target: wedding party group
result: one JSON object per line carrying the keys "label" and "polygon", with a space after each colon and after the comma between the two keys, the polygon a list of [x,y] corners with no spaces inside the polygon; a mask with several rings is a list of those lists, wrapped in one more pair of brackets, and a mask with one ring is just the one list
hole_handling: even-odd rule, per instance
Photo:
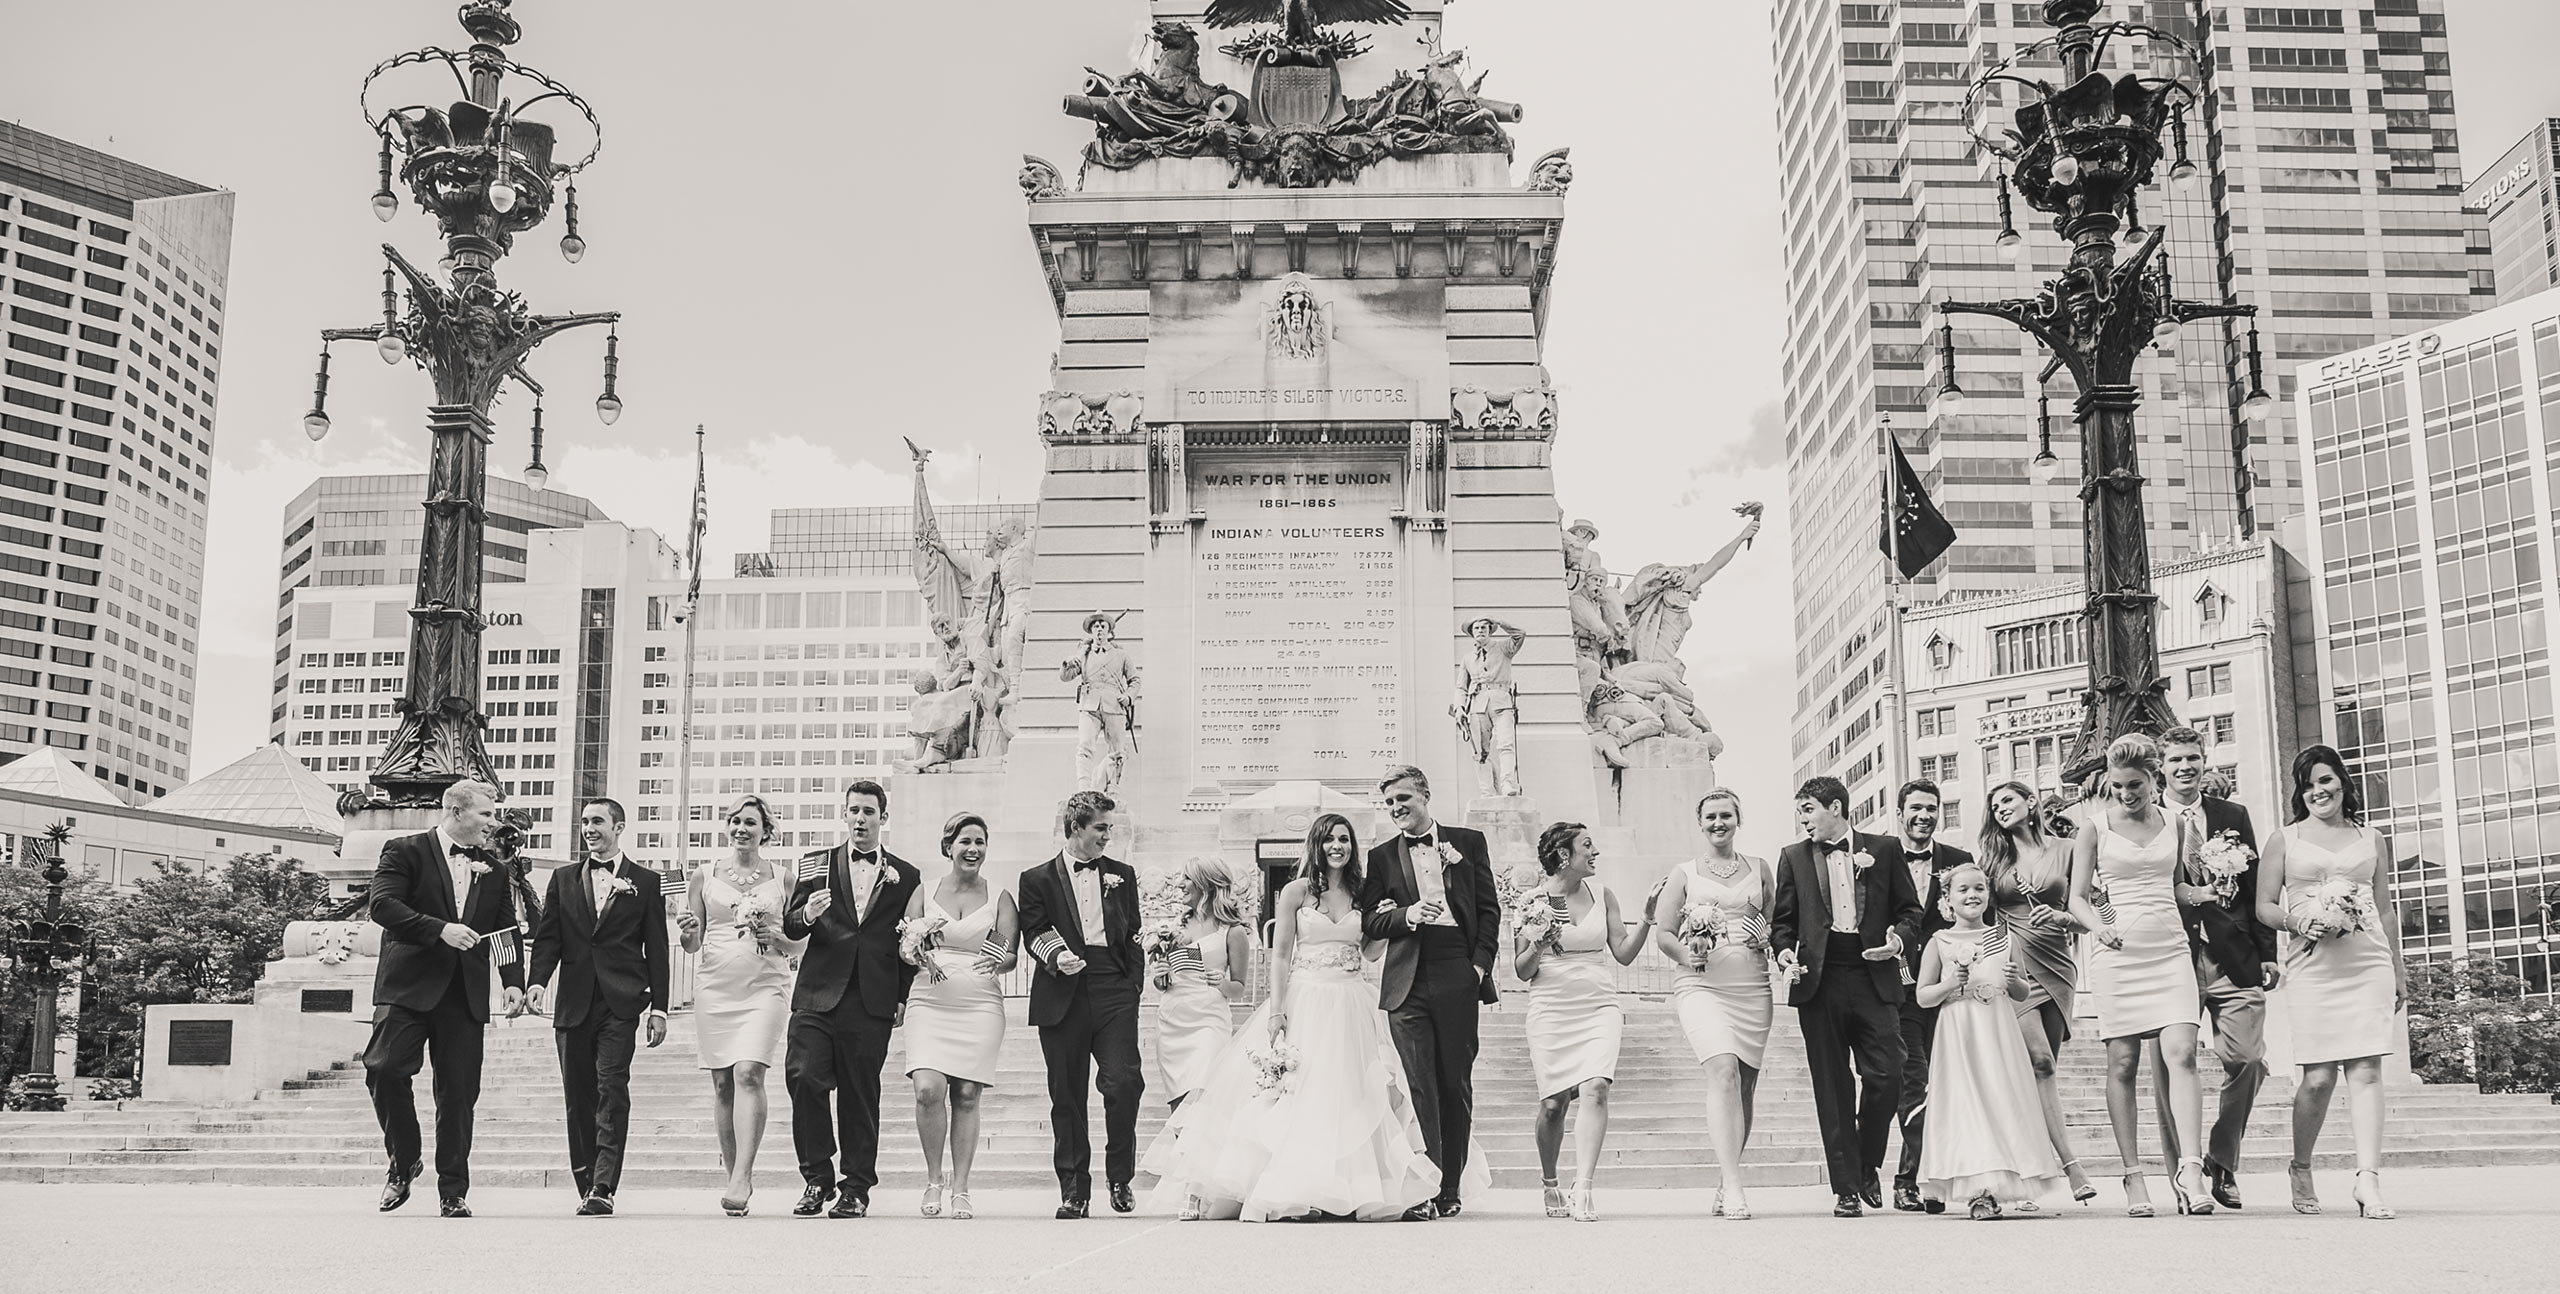
{"label": "wedding party group", "polygon": [[[792,1214],[857,1219],[871,1211],[889,1043],[901,1031],[927,1173],[920,1213],[966,1220],[983,1093],[995,1081],[1008,1015],[1000,978],[1030,957],[1028,1020],[1041,1039],[1061,1220],[1089,1216],[1093,1195],[1090,1096],[1103,1099],[1103,1186],[1112,1211],[1135,1212],[1140,1170],[1156,1179],[1148,1206],[1183,1219],[1425,1221],[1455,1216],[1490,1179],[1475,1140],[1474,1072],[1484,1008],[1499,1000],[1498,957],[1527,988],[1522,1020],[1539,1098],[1532,1119],[1547,1217],[1592,1221],[1624,1022],[1616,972],[1651,946],[1675,965],[1671,1002],[1705,1076],[1720,1218],[1752,1217],[1740,1170],[1777,1005],[1796,1009],[1837,1217],[1885,1208],[1885,1153],[1898,1135],[1893,1208],[1995,1220],[2097,1195],[2067,1136],[2053,1067],[2087,989],[2107,1059],[2107,1101],[2127,1214],[2152,1217],[2135,1101],[2146,1040],[2176,1212],[2238,1208],[2239,1144],[2264,1073],[2268,994],[2281,992],[2300,1079],[2295,1098],[2292,1208],[2321,1211],[2308,1164],[2341,1077],[2353,1112],[2357,1214],[2380,1219],[2381,1069],[2405,983],[2389,907],[2389,844],[2363,825],[2358,789],[2335,750],[2313,745],[2294,759],[2287,824],[2261,844],[2244,807],[2206,792],[2205,741],[2191,729],[2117,739],[2080,800],[2064,806],[2019,782],[1992,789],[1975,852],[1939,840],[1941,793],[1924,779],[1898,789],[1892,835],[1853,831],[1846,786],[1817,776],[1797,789],[1794,839],[1773,862],[1738,852],[1744,806],[1724,789],[1696,804],[1701,849],[1635,901],[1603,886],[1592,831],[1560,821],[1539,834],[1532,864],[1497,873],[1485,834],[1436,819],[1426,774],[1397,766],[1376,784],[1393,837],[1364,846],[1344,815],[1319,815],[1271,908],[1269,993],[1238,1023],[1258,940],[1225,864],[1206,858],[1150,879],[1108,853],[1117,805],[1101,791],[1078,791],[1060,808],[1060,849],[1005,890],[987,878],[988,822],[964,812],[942,826],[937,877],[880,847],[888,789],[859,779],[844,792],[844,844],[779,865],[772,809],[751,794],[727,813],[727,856],[699,868],[670,917],[657,874],[621,854],[622,806],[601,798],[580,808],[581,861],[554,870],[541,899],[493,874],[494,787],[457,783],[435,829],[386,844],[368,902],[384,934],[365,1069],[390,1160],[381,1209],[401,1208],[424,1167],[411,1081],[433,1049],[438,1197],[445,1216],[468,1217],[470,1131],[494,976],[498,1011],[547,1011],[555,1029],[578,1214],[611,1215],[628,1137],[632,1056],[667,1036],[671,943],[699,956],[691,1015],[715,1104],[726,1213],[748,1214],[773,1065],[780,1064],[803,1189]],[[1168,1120],[1140,1154],[1141,1006],[1149,988]],[[2208,1128],[2197,1069],[2204,1027],[2226,1078]]]}

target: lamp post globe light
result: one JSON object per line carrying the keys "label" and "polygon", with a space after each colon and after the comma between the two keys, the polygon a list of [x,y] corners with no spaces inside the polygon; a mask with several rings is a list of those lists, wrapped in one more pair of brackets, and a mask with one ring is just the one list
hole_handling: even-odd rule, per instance
{"label": "lamp post globe light", "polygon": [[[570,328],[618,323],[618,312],[542,316],[498,283],[497,268],[518,235],[539,226],[558,200],[565,221],[560,253],[573,264],[584,256],[574,179],[601,151],[601,129],[590,106],[567,87],[505,55],[522,33],[507,0],[467,0],[457,14],[472,43],[462,52],[431,47],[388,58],[366,75],[358,103],[380,146],[372,211],[387,222],[402,208],[401,189],[437,222],[445,250],[432,272],[421,270],[386,243],[379,324],[324,331],[313,405],[303,424],[313,441],[326,437],[329,343],[369,340],[386,363],[412,362],[427,373],[435,389],[427,420],[433,443],[400,720],[366,790],[344,796],[341,811],[429,808],[457,779],[495,780],[484,747],[481,711],[482,543],[490,408],[503,383],[516,382],[536,398],[527,483],[539,489],[548,476],[542,464],[542,388],[524,364],[542,342]],[[388,73],[414,67],[447,71],[464,96],[443,107],[422,103],[376,108],[377,85]],[[533,116],[538,109],[579,122],[591,145],[574,161],[558,160],[556,126]],[[618,336],[609,333],[598,415],[608,425],[618,417]]]}
{"label": "lamp post globe light", "polygon": [[[2112,77],[2098,67],[2111,42],[2139,40],[2176,53],[2202,76],[2199,52],[2175,35],[2139,23],[2095,22],[2100,0],[2045,0],[2041,11],[2055,34],[2023,47],[1973,81],[1964,107],[1974,138],[2005,165],[1998,193],[2003,251],[2018,247],[2010,187],[2070,245],[2067,264],[2032,297],[1989,302],[1939,301],[1939,380],[1930,406],[1934,417],[1951,412],[1962,394],[1956,380],[1953,314],[1983,315],[2004,320],[2036,337],[2052,355],[2043,378],[2068,368],[2079,391],[2074,410],[2080,433],[2089,679],[2081,729],[2065,767],[2074,779],[2099,765],[2108,741],[2129,731],[2157,735],[2175,723],[2160,674],[2135,412],[2141,402],[2133,367],[2146,347],[2175,338],[2180,324],[2209,317],[2255,318],[2254,305],[2178,299],[2160,251],[2165,223],[2142,229],[2135,198],[2174,144],[2171,182],[2193,179],[2185,119],[2206,89],[2183,78],[2134,72]],[[2254,421],[2272,404],[2263,391],[2254,321],[2249,330],[2250,393],[2238,408]],[[2045,402],[2039,398],[2038,451],[2029,472],[2042,480],[2057,472]],[[1988,120],[2010,86],[2021,91],[2009,126]],[[2059,85],[2018,71],[2060,63]]]}
{"label": "lamp post globe light", "polygon": [[0,931],[0,958],[30,987],[33,1005],[30,1065],[22,1095],[22,1109],[51,1112],[65,1108],[55,1068],[59,994],[64,980],[95,956],[90,934],[83,926],[62,921],[62,891],[69,875],[64,857],[70,832],[67,824],[54,823],[41,834],[26,837],[31,865],[40,863],[47,894],[41,912],[11,916],[5,931]]}

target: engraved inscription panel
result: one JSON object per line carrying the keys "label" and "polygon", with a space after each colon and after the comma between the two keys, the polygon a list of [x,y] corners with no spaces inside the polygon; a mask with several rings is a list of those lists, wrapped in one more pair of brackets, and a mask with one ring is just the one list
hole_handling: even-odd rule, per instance
{"label": "engraved inscription panel", "polygon": [[1403,465],[1394,457],[1362,454],[1212,454],[1194,450],[1188,465],[1191,503],[1206,516],[1195,552],[1194,781],[1250,786],[1284,780],[1363,781],[1403,756],[1401,668],[1395,634],[1402,597],[1393,514],[1403,501]]}

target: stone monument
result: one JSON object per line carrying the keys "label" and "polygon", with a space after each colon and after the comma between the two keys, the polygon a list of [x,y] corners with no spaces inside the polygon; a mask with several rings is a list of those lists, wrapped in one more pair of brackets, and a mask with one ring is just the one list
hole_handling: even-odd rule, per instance
{"label": "stone monument", "polygon": [[[1375,804],[1374,780],[1391,764],[1416,763],[1439,782],[1443,817],[1488,829],[1506,858],[1520,862],[1543,821],[1578,819],[1601,835],[1612,881],[1635,894],[1695,845],[1689,807],[1715,783],[1691,696],[1676,674],[1621,666],[1611,715],[1638,710],[1655,726],[1620,748],[1677,736],[1683,756],[1607,762],[1594,747],[1593,691],[1642,645],[1676,644],[1681,568],[1642,585],[1641,635],[1604,565],[1567,563],[1550,459],[1560,420],[1541,341],[1572,169],[1558,148],[1515,177],[1511,125],[1523,107],[1481,95],[1485,75],[1442,44],[1443,3],[1342,6],[1342,0],[1155,0],[1142,67],[1121,76],[1092,70],[1064,110],[1095,129],[1073,180],[1037,156],[1021,163],[1030,238],[1060,321],[1060,349],[1033,421],[1045,465],[1028,563],[1026,640],[1011,678],[1005,755],[899,781],[890,841],[909,857],[930,857],[943,818],[966,808],[994,821],[996,855],[1027,865],[1056,850],[1056,805],[1078,786],[1107,785],[1124,806],[1114,851],[1149,867],[1216,852],[1246,875],[1293,866],[1312,813]],[[1577,599],[1586,592],[1613,608],[1579,671]],[[1094,678],[1097,638],[1145,693]],[[1378,815],[1355,812],[1366,845]]]}

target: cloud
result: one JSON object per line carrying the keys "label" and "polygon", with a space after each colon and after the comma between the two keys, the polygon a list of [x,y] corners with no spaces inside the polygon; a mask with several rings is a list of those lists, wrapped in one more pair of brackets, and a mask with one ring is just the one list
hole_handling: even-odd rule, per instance
{"label": "cloud", "polygon": [[1678,497],[1678,506],[1688,507],[1697,503],[1702,493],[1702,480],[1781,466],[1785,456],[1785,431],[1783,409],[1779,401],[1768,401],[1751,410],[1743,436],[1722,442],[1706,460],[1688,469],[1689,488]]}

